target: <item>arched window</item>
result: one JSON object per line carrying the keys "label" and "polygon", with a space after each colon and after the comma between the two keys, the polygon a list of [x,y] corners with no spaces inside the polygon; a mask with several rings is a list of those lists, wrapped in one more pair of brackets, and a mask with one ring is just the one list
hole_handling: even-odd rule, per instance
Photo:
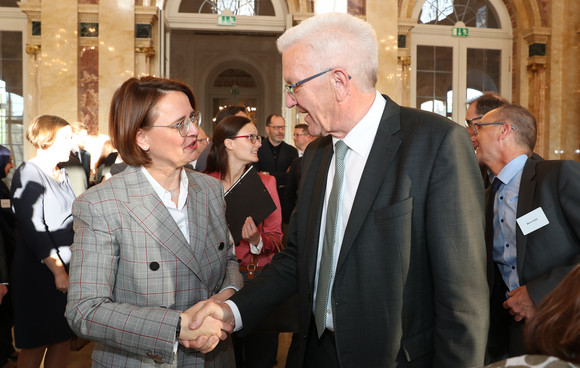
{"label": "arched window", "polygon": [[493,6],[490,6],[489,2],[485,0],[426,0],[422,7],[418,22],[421,24],[444,25],[454,26],[457,22],[463,22],[467,27],[484,28],[499,28],[499,21]]}
{"label": "arched window", "polygon": [[411,105],[443,115],[457,122],[461,122],[465,119],[466,102],[486,91],[494,91],[511,100],[511,63],[512,45],[511,24],[507,10],[501,0],[427,0],[423,3],[418,3],[413,13],[417,20],[417,24],[411,31]]}
{"label": "arched window", "polygon": [[192,1],[182,1],[179,7],[179,13],[193,13],[216,14],[220,14],[226,9],[231,11],[234,15],[257,16],[274,16],[275,12],[271,0],[196,0]]}

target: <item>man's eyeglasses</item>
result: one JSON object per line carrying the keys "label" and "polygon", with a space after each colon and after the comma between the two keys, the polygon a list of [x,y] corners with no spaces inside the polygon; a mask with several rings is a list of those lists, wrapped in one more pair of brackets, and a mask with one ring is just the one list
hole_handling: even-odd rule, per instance
{"label": "man's eyeglasses", "polygon": [[471,119],[466,119],[465,122],[466,124],[464,125],[468,128],[472,128],[472,122],[478,120],[479,120],[484,116],[478,116],[480,117],[476,117]]}
{"label": "man's eyeglasses", "polygon": [[285,130],[286,126],[285,125],[283,126],[268,126],[268,128],[275,130]]}
{"label": "man's eyeglasses", "polygon": [[227,138],[232,139],[241,138],[245,138],[249,139],[252,144],[254,144],[257,142],[262,142],[262,137],[258,135],[254,134],[247,134],[249,135],[231,136]]}
{"label": "man's eyeglasses", "polygon": [[[290,95],[295,102],[296,100],[295,91],[294,89],[305,83],[309,81],[325,74],[331,71],[336,68],[328,68],[321,72],[313,75],[297,82],[292,84],[288,85],[285,86],[286,90],[286,93],[290,94]],[[350,79],[352,78],[349,74],[348,78]]]}
{"label": "man's eyeglasses", "polygon": [[304,136],[309,135],[309,133],[295,133],[294,132],[293,137]]}
{"label": "man's eyeglasses", "polygon": [[332,68],[328,68],[323,71],[306,78],[295,83],[288,85],[284,86],[286,87],[286,92],[296,101],[295,93],[294,89],[299,86],[309,81],[325,74],[334,69]]}
{"label": "man's eyeglasses", "polygon": [[194,111],[187,117],[186,117],[178,123],[173,125],[152,125],[149,127],[159,127],[172,128],[177,130],[182,137],[186,137],[189,133],[191,124],[195,125],[197,128],[201,122],[201,115],[198,111]]}
{"label": "man's eyeglasses", "polygon": [[490,125],[505,125],[507,124],[512,130],[516,130],[516,127],[508,123],[502,122],[493,122],[489,123],[474,123],[473,125],[473,129],[474,135],[475,137],[478,133],[478,132],[477,128],[481,126]]}

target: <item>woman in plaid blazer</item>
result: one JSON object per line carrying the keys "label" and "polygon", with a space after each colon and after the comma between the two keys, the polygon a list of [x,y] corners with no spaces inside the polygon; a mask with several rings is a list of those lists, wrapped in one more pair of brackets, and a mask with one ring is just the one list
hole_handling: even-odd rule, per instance
{"label": "woman in plaid blazer", "polygon": [[195,340],[197,336],[214,334],[224,338],[221,322],[210,320],[202,326],[202,331],[190,331],[187,324],[189,320],[187,310],[197,302],[209,298],[224,300],[242,286],[242,280],[227,235],[223,189],[218,180],[182,168],[196,158],[199,115],[196,111],[195,99],[190,89],[182,83],[152,77],[130,78],[115,93],[111,106],[109,129],[113,143],[127,166],[125,170],[84,193],[73,204],[74,228],[75,232],[70,273],[70,285],[66,315],[70,325],[77,334],[96,342],[92,358],[94,367],[158,367],[162,364],[174,367],[232,367],[233,351],[229,339],[219,344],[214,352],[206,354],[178,345],[178,339]]}

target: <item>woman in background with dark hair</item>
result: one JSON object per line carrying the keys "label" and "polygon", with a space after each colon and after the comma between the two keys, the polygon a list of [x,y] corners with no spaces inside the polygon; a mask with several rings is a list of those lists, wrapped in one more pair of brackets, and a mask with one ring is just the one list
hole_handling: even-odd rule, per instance
{"label": "woman in background with dark hair", "polygon": [[[232,115],[224,118],[218,123],[214,131],[213,144],[208,157],[206,172],[211,176],[220,179],[225,191],[231,188],[253,163],[258,161],[257,153],[261,143],[261,138],[258,134],[256,126],[246,117]],[[235,247],[235,253],[242,271],[248,271],[248,266],[259,271],[262,267],[271,262],[274,255],[281,247],[282,236],[281,223],[282,218],[280,204],[276,188],[276,182],[273,176],[257,173],[276,205],[276,210],[272,213],[260,224],[256,225],[251,217],[247,218],[242,228],[241,241]],[[273,367],[276,363],[278,344],[278,333],[255,333],[243,338],[234,337],[234,345],[236,352],[236,366],[252,368]]]}
{"label": "woman in background with dark hair", "polygon": [[22,349],[16,365],[20,368],[39,368],[44,355],[44,368],[58,368],[67,366],[70,340],[74,335],[64,317],[69,280],[68,276],[69,248],[73,241],[73,222],[71,208],[75,195],[65,170],[57,165],[68,160],[73,143],[72,138],[72,130],[68,122],[58,116],[42,115],[32,121],[26,133],[26,138],[37,150],[36,155],[31,159],[22,163],[14,174],[11,187],[12,207],[19,226],[19,241],[14,255],[12,274],[15,346]]}
{"label": "woman in background with dark hair", "polygon": [[[231,105],[222,109],[218,112],[213,120],[213,124],[214,129],[220,121],[226,117],[231,116],[235,116],[248,117],[246,107],[239,105]],[[196,163],[195,170],[201,172],[206,171],[207,158],[209,154],[212,144],[210,143],[201,153]]]}

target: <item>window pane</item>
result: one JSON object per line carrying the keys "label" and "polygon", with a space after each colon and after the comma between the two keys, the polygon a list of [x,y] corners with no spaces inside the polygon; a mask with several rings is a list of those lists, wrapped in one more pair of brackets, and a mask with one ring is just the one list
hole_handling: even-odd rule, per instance
{"label": "window pane", "polygon": [[275,12],[271,0],[194,0],[192,1],[181,1],[179,8],[179,13],[195,13],[220,14],[226,9],[230,9],[234,15],[257,16],[275,16]]}
{"label": "window pane", "polygon": [[22,33],[17,31],[0,31],[0,143],[10,149],[12,153],[15,165],[19,165],[23,159],[23,86]]}
{"label": "window pane", "polygon": [[452,90],[453,76],[452,72],[453,68],[453,63],[452,58],[453,52],[451,47],[426,46],[417,45],[417,96],[416,105],[424,110],[435,112],[443,116],[452,117],[452,94],[448,94]]}
{"label": "window pane", "polygon": [[473,94],[478,95],[486,91],[499,93],[501,87],[500,83],[501,79],[501,50],[478,49],[468,48],[467,51],[467,101],[470,101]]}
{"label": "window pane", "polygon": [[486,28],[499,28],[499,21],[494,9],[487,0],[427,0],[423,5],[419,20],[419,24],[433,24],[453,26],[460,21],[464,23],[467,27]]}

